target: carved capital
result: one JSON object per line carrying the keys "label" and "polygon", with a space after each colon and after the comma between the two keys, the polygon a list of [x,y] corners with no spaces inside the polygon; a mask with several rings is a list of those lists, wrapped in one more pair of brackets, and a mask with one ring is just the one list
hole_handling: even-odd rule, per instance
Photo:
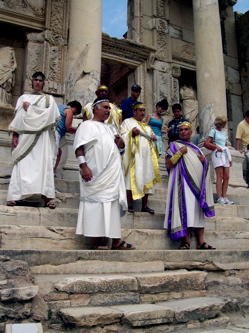
{"label": "carved capital", "polygon": [[45,40],[45,35],[44,31],[40,33],[28,33],[27,32],[26,37],[29,42],[39,43],[43,43]]}
{"label": "carved capital", "polygon": [[62,36],[50,30],[46,30],[45,33],[45,38],[49,43],[57,45],[66,45],[66,41],[64,40]]}

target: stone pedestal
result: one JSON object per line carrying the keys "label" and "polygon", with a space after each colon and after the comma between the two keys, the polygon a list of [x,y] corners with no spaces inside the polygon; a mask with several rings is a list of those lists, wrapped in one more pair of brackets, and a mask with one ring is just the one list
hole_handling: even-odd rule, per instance
{"label": "stone pedestal", "polygon": [[1,158],[0,163],[0,178],[6,179],[10,177],[12,171],[13,165],[12,166],[11,147],[11,141],[12,137],[8,135],[8,127],[13,118],[14,112],[14,108],[10,106],[0,106],[0,120],[1,118],[0,125],[0,154]]}
{"label": "stone pedestal", "polygon": [[74,150],[73,146],[74,140],[74,135],[71,134],[67,134],[65,138],[62,139],[61,147],[62,151],[62,155],[60,165],[59,163],[58,169],[56,173],[57,176],[62,179],[73,180],[78,180],[78,175],[79,169]]}
{"label": "stone pedestal", "polygon": [[95,99],[95,93],[96,89],[99,84],[101,67],[101,54],[102,32],[102,0],[93,0],[89,1],[75,0],[71,0],[70,5],[70,29],[68,48],[67,76],[66,97],[66,102],[77,99],[83,106]]}

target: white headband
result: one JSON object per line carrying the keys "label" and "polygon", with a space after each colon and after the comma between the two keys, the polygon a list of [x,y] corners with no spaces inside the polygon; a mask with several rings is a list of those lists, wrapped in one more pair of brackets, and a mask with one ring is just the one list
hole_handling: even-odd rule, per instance
{"label": "white headband", "polygon": [[99,100],[92,104],[92,111],[96,105],[103,102],[109,102],[109,100],[107,99],[102,99],[104,100]]}

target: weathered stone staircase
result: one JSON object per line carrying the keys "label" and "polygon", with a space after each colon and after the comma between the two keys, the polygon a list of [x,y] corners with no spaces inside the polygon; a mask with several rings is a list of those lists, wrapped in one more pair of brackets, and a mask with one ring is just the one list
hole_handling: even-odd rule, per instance
{"label": "weathered stone staircase", "polygon": [[[136,245],[137,251],[103,251],[89,250],[91,246],[89,239],[74,234],[77,216],[79,185],[77,181],[56,180],[56,189],[60,191],[56,198],[57,207],[54,211],[43,207],[25,206],[8,207],[5,205],[7,185],[2,181],[0,193],[0,226],[1,244],[0,255],[27,262],[35,279],[35,283],[40,290],[33,300],[32,315],[25,321],[41,321],[46,333],[70,331],[76,333],[91,332],[204,332],[205,330],[221,332],[249,331],[248,309],[249,283],[248,275],[249,265],[248,239],[249,235],[249,210],[247,189],[229,189],[230,193],[229,198],[237,203],[232,206],[216,205],[216,217],[206,221],[206,241],[218,248],[214,251],[196,251],[195,236],[191,243],[192,251],[178,251],[179,243],[170,240],[163,226],[167,187],[167,178],[163,170],[163,181],[156,186],[156,194],[149,202],[149,206],[157,211],[154,216],[140,212],[140,202],[136,203],[135,208],[139,211],[134,214],[126,214],[122,219],[122,238]],[[2,316],[2,322],[11,320]]]}

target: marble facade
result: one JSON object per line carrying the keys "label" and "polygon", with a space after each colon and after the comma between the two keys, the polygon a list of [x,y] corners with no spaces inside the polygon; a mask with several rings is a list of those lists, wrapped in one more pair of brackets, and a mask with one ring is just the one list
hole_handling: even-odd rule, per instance
{"label": "marble facade", "polygon": [[[0,151],[11,148],[7,132],[7,125],[13,114],[13,107],[19,95],[31,90],[30,79],[33,72],[39,70],[43,71],[47,78],[45,93],[54,94],[58,105],[77,98],[83,105],[94,99],[96,88],[100,82],[101,68],[101,59],[111,64],[116,63],[129,67],[131,73],[127,78],[127,95],[132,84],[137,83],[143,87],[140,99],[146,103],[148,112],[154,109],[156,102],[167,96],[170,105],[180,101],[180,88],[185,85],[196,86],[202,136],[204,137],[215,116],[226,113],[229,119],[228,132],[231,144],[233,146],[236,127],[243,117],[243,99],[236,43],[233,6],[237,1],[209,0],[205,1],[205,6],[201,0],[128,0],[128,30],[126,39],[112,38],[101,32],[101,0],[93,0],[87,3],[80,0],[5,0],[0,3],[0,17],[1,31],[8,31],[4,34],[0,32],[0,48],[7,47],[13,48],[16,59],[15,84],[12,90],[12,106],[0,107],[0,116],[4,121],[1,126],[1,140]],[[77,168],[70,157],[66,164],[67,166],[60,176],[72,178]],[[6,177],[10,171],[11,159],[7,158],[8,167],[0,175]],[[172,117],[170,107],[164,119],[165,125]],[[69,135],[69,151],[72,140]],[[117,104],[122,101],[117,99]]]}

